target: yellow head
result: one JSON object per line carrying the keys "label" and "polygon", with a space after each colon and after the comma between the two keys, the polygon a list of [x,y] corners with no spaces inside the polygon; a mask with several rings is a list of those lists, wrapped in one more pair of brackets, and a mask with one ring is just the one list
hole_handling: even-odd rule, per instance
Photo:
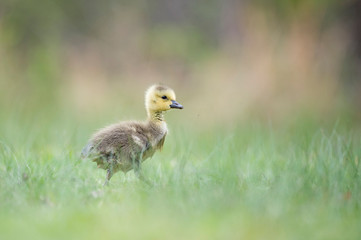
{"label": "yellow head", "polygon": [[153,113],[166,111],[172,109],[172,108],[179,109],[183,109],[183,106],[177,102],[176,101],[176,97],[174,91],[170,88],[166,86],[162,85],[153,85],[146,91],[145,98],[145,104],[148,114],[148,115]]}

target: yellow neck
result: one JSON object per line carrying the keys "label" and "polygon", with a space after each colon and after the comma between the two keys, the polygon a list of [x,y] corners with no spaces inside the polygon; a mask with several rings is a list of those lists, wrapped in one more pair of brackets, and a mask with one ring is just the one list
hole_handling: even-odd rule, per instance
{"label": "yellow neck", "polygon": [[148,111],[148,120],[149,120],[153,122],[161,122],[165,121],[164,119],[164,115],[162,111]]}

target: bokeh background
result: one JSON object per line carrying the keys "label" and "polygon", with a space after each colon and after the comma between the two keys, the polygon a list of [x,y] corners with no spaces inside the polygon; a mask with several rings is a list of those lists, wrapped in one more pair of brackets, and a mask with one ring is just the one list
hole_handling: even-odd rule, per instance
{"label": "bokeh background", "polygon": [[[221,0],[101,0],[0,0],[0,239],[261,239],[360,239],[361,173],[361,0]],[[144,163],[143,172],[155,184],[151,188],[139,182],[133,173],[115,175],[107,188],[101,187],[106,174],[92,163],[79,158],[81,149],[96,129],[121,120],[145,118],[144,92],[153,83],[163,83],[173,88],[185,109],[168,111],[166,115],[169,130],[163,151]]]}
{"label": "bokeh background", "polygon": [[2,119],[6,116],[8,111],[35,116],[50,111],[67,113],[68,117],[93,118],[99,115],[119,119],[144,116],[142,106],[144,90],[153,83],[164,83],[176,89],[178,100],[184,104],[186,110],[177,116],[200,127],[215,124],[236,123],[240,120],[256,118],[275,122],[297,118],[299,114],[319,120],[345,118],[356,122],[360,119],[361,95],[361,65],[360,61],[361,51],[361,2],[357,0],[337,1],[288,0],[266,1],[227,0],[223,1],[160,0],[150,1],[85,1],[1,0],[0,7],[0,97]]}

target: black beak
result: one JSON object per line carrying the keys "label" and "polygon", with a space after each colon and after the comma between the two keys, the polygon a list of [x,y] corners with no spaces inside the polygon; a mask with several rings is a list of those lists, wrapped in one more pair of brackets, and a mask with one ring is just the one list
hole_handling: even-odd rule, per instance
{"label": "black beak", "polygon": [[172,105],[171,103],[170,108],[183,109],[183,106],[177,102],[173,100],[170,101],[172,101]]}

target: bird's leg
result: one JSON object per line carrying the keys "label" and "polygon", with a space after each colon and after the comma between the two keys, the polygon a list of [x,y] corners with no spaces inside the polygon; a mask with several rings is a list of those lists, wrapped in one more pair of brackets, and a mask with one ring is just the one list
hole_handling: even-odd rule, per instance
{"label": "bird's leg", "polygon": [[137,177],[139,177],[141,174],[141,163],[142,153],[141,153],[137,156],[133,155],[132,158],[132,163],[134,171],[135,172]]}
{"label": "bird's leg", "polygon": [[115,158],[115,154],[114,153],[110,153],[108,156],[103,158],[103,159],[108,165],[107,170],[106,179],[103,185],[104,186],[108,185],[109,182],[111,178],[115,172],[114,171]]}
{"label": "bird's leg", "polygon": [[133,167],[135,173],[138,178],[142,181],[151,186],[152,186],[151,182],[143,175],[141,168],[141,162],[143,154],[143,152],[142,152],[137,156],[132,157]]}
{"label": "bird's leg", "polygon": [[111,164],[110,162],[107,170],[106,179],[103,185],[104,186],[108,185],[109,182],[111,178],[114,173],[113,172],[113,164],[111,161]]}
{"label": "bird's leg", "polygon": [[111,178],[113,174],[112,170],[110,169],[113,167],[109,167],[111,168],[107,169],[106,179],[103,185],[104,186],[108,185],[109,181]]}

